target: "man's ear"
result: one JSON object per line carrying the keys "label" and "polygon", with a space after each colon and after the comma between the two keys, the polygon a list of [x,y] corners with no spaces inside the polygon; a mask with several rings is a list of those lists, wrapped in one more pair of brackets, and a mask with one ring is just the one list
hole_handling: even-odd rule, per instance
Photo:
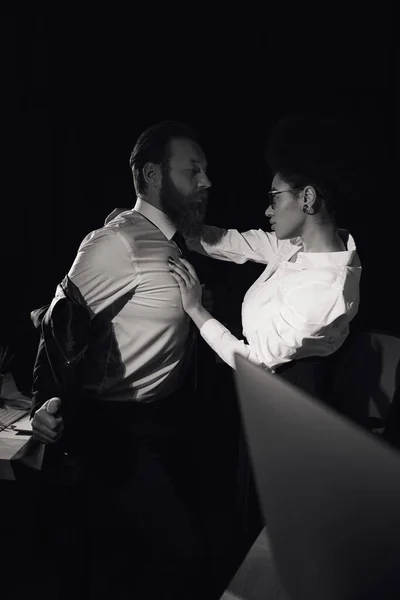
{"label": "man's ear", "polygon": [[161,170],[160,165],[150,162],[149,162],[144,165],[143,170],[143,175],[146,182],[147,186],[151,186],[154,188],[160,187],[161,183]]}

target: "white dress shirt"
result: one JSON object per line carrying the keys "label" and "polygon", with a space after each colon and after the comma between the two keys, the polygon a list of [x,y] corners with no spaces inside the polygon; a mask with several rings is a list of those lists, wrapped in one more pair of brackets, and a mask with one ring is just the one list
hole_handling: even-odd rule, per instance
{"label": "white dress shirt", "polygon": [[274,234],[255,229],[241,234],[236,230],[229,230],[216,246],[188,240],[188,246],[192,249],[217,259],[231,261],[241,264],[249,260],[267,265],[263,273],[247,292],[242,305],[242,327],[247,343],[234,337],[228,329],[215,319],[208,320],[200,329],[201,336],[227,364],[234,368],[234,354],[239,353],[253,362],[273,369],[279,365],[292,360],[314,356],[327,356],[339,349],[348,335],[350,322],[358,312],[361,266],[354,240],[348,232],[340,229],[340,234],[346,245],[347,251],[319,253],[303,252],[301,238],[279,241]]}
{"label": "white dress shirt", "polygon": [[133,292],[132,297],[112,320],[119,353],[125,372],[122,376],[119,369],[108,370],[108,375],[102,386],[101,399],[149,401],[165,397],[175,390],[182,377],[182,369],[187,348],[190,320],[183,310],[179,288],[169,271],[168,256],[179,258],[179,249],[171,239],[177,230],[162,211],[139,199],[133,209],[121,213],[104,227],[88,234],[83,241],[68,276],[79,289],[94,316],[130,291]]}

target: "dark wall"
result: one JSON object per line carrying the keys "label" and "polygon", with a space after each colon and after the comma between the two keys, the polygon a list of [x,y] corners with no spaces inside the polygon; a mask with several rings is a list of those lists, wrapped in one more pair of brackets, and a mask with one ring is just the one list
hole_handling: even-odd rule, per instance
{"label": "dark wall", "polygon": [[[147,126],[162,119],[175,118],[192,122],[201,132],[213,183],[207,222],[243,229],[268,227],[264,214],[271,177],[263,165],[263,149],[269,126],[285,113],[296,109],[337,110],[347,113],[363,134],[370,155],[371,187],[362,208],[346,216],[344,225],[354,233],[364,265],[361,315],[368,325],[398,332],[395,255],[397,188],[392,176],[395,171],[396,69],[391,17],[384,3],[373,13],[340,12],[338,7],[330,14],[254,15],[226,15],[219,22],[207,15],[204,24],[191,17],[182,25],[183,14],[165,20],[125,13],[9,15],[0,21],[6,84],[5,104],[2,218],[0,232],[3,287],[1,328],[6,336],[25,341],[29,327],[29,311],[50,300],[58,281],[68,269],[83,235],[103,223],[104,218],[115,206],[132,206],[134,198],[128,157],[137,136]],[[219,301],[219,318],[229,303],[228,319],[238,322],[242,293],[261,270],[256,264],[239,267],[196,258],[196,265],[204,280],[213,285],[224,280],[230,302]]]}

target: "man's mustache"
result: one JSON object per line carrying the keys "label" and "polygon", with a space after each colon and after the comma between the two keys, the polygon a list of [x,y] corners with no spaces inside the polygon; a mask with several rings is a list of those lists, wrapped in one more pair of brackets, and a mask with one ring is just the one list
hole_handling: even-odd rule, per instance
{"label": "man's mustache", "polygon": [[196,200],[200,202],[203,203],[207,202],[208,198],[208,192],[206,191],[202,191],[204,192],[198,192],[195,197],[195,201]]}

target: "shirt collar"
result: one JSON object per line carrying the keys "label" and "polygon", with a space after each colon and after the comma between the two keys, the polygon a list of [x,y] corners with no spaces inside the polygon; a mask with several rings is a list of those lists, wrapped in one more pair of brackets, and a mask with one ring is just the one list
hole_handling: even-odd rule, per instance
{"label": "shirt collar", "polygon": [[298,254],[297,262],[301,264],[302,267],[314,267],[337,266],[348,266],[352,264],[355,255],[357,251],[355,241],[351,235],[347,230],[339,229],[340,235],[347,246],[347,250],[336,252],[323,252],[319,253],[305,252],[301,251],[302,246],[300,238],[296,238],[290,241],[293,244],[300,247]]}
{"label": "shirt collar", "polygon": [[143,216],[156,226],[165,236],[170,241],[178,229],[176,227],[172,222],[166,214],[143,199],[142,198],[138,198],[134,207],[133,210],[137,212]]}

